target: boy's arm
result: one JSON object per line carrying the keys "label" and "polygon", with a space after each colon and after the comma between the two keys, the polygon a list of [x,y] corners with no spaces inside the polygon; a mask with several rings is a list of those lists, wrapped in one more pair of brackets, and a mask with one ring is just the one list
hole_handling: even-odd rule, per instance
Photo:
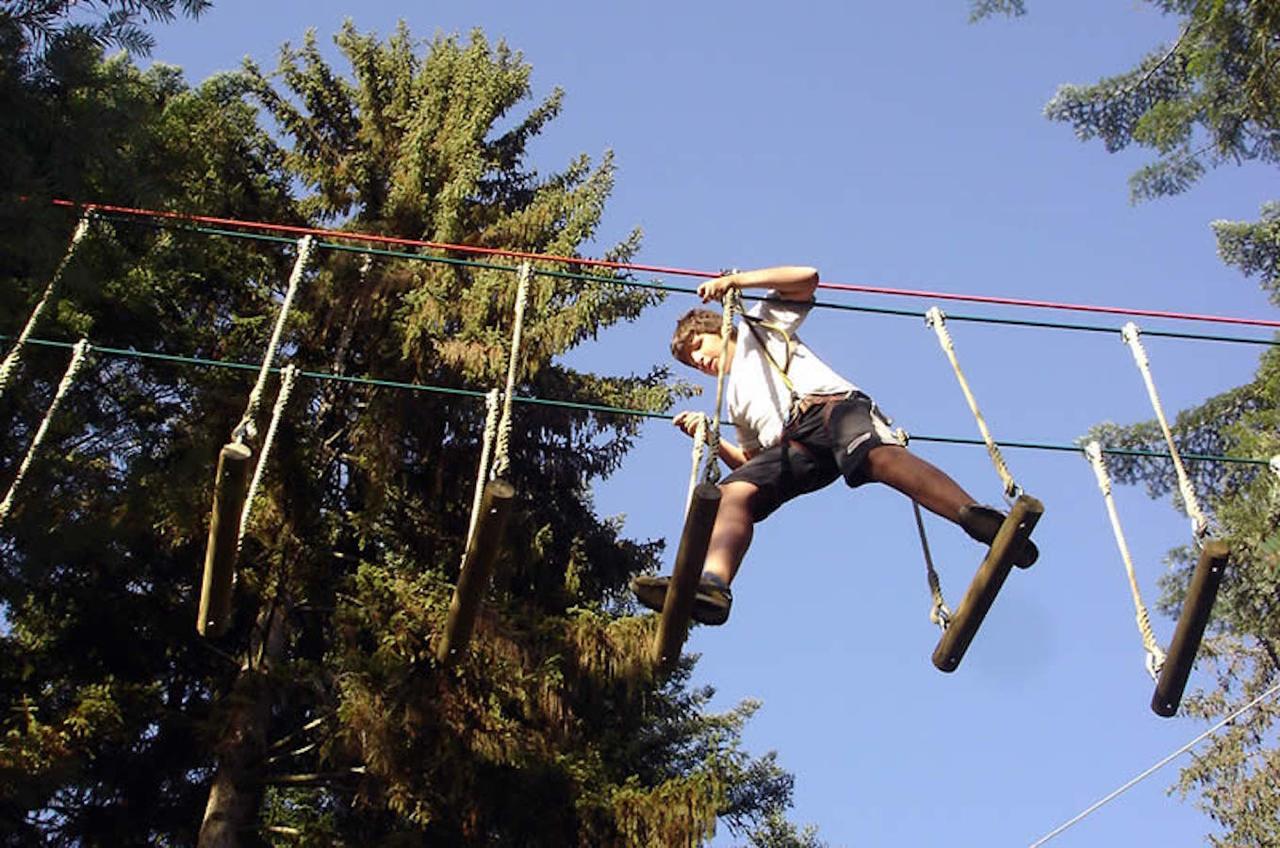
{"label": "boy's arm", "polygon": [[819,280],[818,269],[807,266],[777,266],[726,275],[709,280],[699,286],[698,293],[703,302],[720,301],[728,289],[760,288],[774,290],[783,300],[804,301],[813,299]]}
{"label": "boy's arm", "polygon": [[[747,462],[756,453],[724,440],[720,440],[718,454],[720,459],[731,469],[735,469]],[[675,416],[673,424],[691,437],[695,435],[699,413],[691,411],[684,411]]]}

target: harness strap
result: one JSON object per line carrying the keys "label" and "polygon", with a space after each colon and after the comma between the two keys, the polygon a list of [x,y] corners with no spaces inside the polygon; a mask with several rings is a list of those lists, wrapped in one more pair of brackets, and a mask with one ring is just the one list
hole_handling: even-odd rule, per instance
{"label": "harness strap", "polygon": [[953,341],[945,324],[945,313],[937,307],[932,307],[927,312],[925,318],[927,324],[933,328],[941,346],[952,366],[965,397],[975,418],[997,473],[1002,480],[1004,496],[1010,501],[1014,500],[1021,492],[1006,464],[999,447],[992,437],[958,361]]}
{"label": "harness strap", "polygon": [[1155,413],[1171,455],[1178,482],[1179,491],[1188,515],[1192,520],[1193,534],[1198,547],[1209,533],[1209,520],[1202,510],[1175,443],[1154,382],[1148,357],[1140,339],[1140,330],[1134,322],[1127,322],[1122,329],[1122,337],[1131,350],[1145,383]]}
{"label": "harness strap", "polygon": [[[788,420],[792,417],[801,398],[788,372],[794,355],[795,343],[793,337],[786,328],[778,324],[744,314],[744,322],[756,340],[769,363],[781,378],[789,393]],[[779,333],[783,338],[786,345],[786,356],[784,365],[779,364],[768,348],[767,341],[756,327],[761,327]]]}
{"label": "harness strap", "polygon": [[932,604],[929,616],[931,621],[945,633],[951,622],[952,613],[946,603],[941,589],[939,577],[934,566],[927,538],[921,509],[918,503],[913,498],[912,503],[927,570],[927,578],[932,598]]}
{"label": "harness strap", "polygon": [[1146,667],[1153,679],[1157,679],[1165,661],[1165,655],[1152,629],[1148,612],[1140,593],[1131,554],[1124,535],[1114,501],[1111,482],[1100,445],[1097,441],[1091,441],[1085,447],[1085,453],[1094,471],[1099,487],[1103,494],[1116,542],[1126,569],[1135,608],[1136,619],[1146,653]]}

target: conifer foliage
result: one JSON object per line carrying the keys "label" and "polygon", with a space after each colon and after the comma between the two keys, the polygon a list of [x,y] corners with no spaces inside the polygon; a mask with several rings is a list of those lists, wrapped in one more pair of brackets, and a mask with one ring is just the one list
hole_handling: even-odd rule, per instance
{"label": "conifer foliage", "polygon": [[[772,756],[749,757],[738,740],[754,705],[707,715],[708,691],[688,689],[689,664],[662,678],[646,660],[651,626],[631,610],[624,591],[629,576],[656,565],[661,543],[626,539],[620,521],[595,514],[589,485],[616,470],[638,433],[635,418],[517,404],[509,476],[520,496],[469,655],[447,668],[433,658],[466,536],[485,411],[474,397],[302,378],[291,396],[242,550],[228,636],[204,642],[193,629],[216,452],[243,413],[254,373],[97,353],[72,392],[0,536],[0,722],[0,830],[8,844],[684,845],[702,843],[719,821],[757,845],[817,845],[785,820],[793,783]],[[125,57],[103,62],[92,46],[38,78],[12,63],[3,93],[23,115],[23,133],[1,123],[17,154],[8,178],[32,219],[55,235],[0,234],[0,327],[16,333],[60,257],[72,219],[47,212],[41,202],[62,195],[211,215],[340,227],[395,236],[574,256],[595,238],[615,174],[611,154],[541,175],[529,164],[527,146],[560,112],[561,92],[531,104],[530,68],[516,52],[477,33],[417,42],[403,26],[386,40],[346,26],[335,39],[340,68],[327,61],[312,33],[269,73],[252,63],[191,89],[174,68],[140,71]],[[292,248],[98,214],[37,336],[67,340],[86,333],[98,346],[254,363],[261,360],[293,258]],[[440,263],[322,248],[306,271],[280,356],[310,371],[472,390],[504,382],[516,277],[502,260]],[[568,369],[557,357],[654,303],[655,294],[602,281],[537,275],[530,293],[517,391],[605,405],[666,409],[683,390],[660,367],[616,377]],[[0,447],[0,482],[11,479],[66,362],[62,348],[30,347],[0,411],[10,436]],[[603,253],[625,261],[640,245],[635,232]]]}

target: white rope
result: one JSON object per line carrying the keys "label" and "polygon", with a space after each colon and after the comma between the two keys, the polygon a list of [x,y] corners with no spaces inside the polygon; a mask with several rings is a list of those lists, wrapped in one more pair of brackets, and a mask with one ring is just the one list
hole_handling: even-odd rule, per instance
{"label": "white rope", "polygon": [[728,368],[728,348],[734,325],[734,317],[741,312],[741,298],[738,290],[731,286],[725,292],[722,299],[721,350],[718,359],[716,391],[714,415],[707,419],[705,442],[707,450],[704,478],[707,483],[718,483],[720,476],[719,454],[720,440],[720,424],[723,406],[725,378]]}
{"label": "white rope", "polygon": [[477,524],[485,485],[488,478],[489,462],[498,426],[499,400],[499,390],[494,388],[486,396],[486,420],[483,437],[482,449],[465,549],[469,549]]}
{"label": "white rope", "polygon": [[950,624],[952,617],[952,612],[947,605],[943,596],[939,577],[936,571],[932,558],[926,535],[922,512],[918,503],[913,498],[912,503],[927,570],[927,578],[932,598],[932,604],[929,617],[931,622],[938,626],[944,633]]}
{"label": "white rope", "polygon": [[90,213],[86,212],[80,219],[71,237],[67,250],[52,276],[41,298],[33,309],[26,324],[21,331],[16,342],[0,366],[0,396],[4,393],[20,360],[23,348],[47,305],[51,299],[64,272],[71,261],[78,247],[88,232],[90,224]]}
{"label": "white rope", "polygon": [[1002,479],[1004,496],[1010,502],[1019,495],[1020,490],[1006,464],[999,447],[992,437],[958,361],[953,341],[945,323],[945,314],[939,307],[932,307],[927,312],[925,318],[927,325],[933,328],[941,346],[952,366],[962,390],[976,421],[998,475]]}
{"label": "white rope", "polygon": [[709,417],[698,412],[693,437],[691,470],[686,501],[686,514],[691,503],[693,494],[698,484],[698,478],[708,441]]}
{"label": "white rope", "polygon": [[261,366],[256,384],[251,392],[244,416],[233,432],[233,437],[238,443],[257,439],[257,429],[256,420],[267,380],[292,304],[314,247],[314,238],[309,235],[300,239],[297,244],[298,250],[285,295]]}
{"label": "white rope", "polygon": [[87,339],[82,338],[75,346],[68,366],[56,390],[53,398],[34,436],[31,444],[9,488],[7,495],[0,504],[0,524],[9,515],[16,498],[16,494],[46,436],[52,420],[60,404],[72,385],[91,347]]}
{"label": "white rope", "polygon": [[1174,464],[1180,493],[1193,526],[1193,532],[1196,543],[1200,544],[1209,531],[1209,522],[1201,508],[1175,443],[1158,394],[1150,368],[1150,362],[1140,339],[1140,330],[1134,322],[1127,322],[1122,329],[1122,337],[1131,350],[1146,385],[1149,396]]}
{"label": "white rope", "polygon": [[512,408],[522,340],[524,317],[529,285],[532,274],[530,263],[526,260],[519,268],[512,337],[501,419],[498,429],[496,453],[492,473],[495,478],[504,476],[510,467],[509,451],[512,422]]}
{"label": "white rope", "polygon": [[292,363],[284,367],[281,373],[281,385],[269,424],[242,511],[237,541],[237,550],[242,543],[247,531],[253,507],[270,454],[278,426],[293,390],[297,374],[297,367]]}
{"label": "white rope", "polygon": [[1130,551],[1125,538],[1113,497],[1111,481],[1100,445],[1097,441],[1090,441],[1085,448],[1086,456],[1090,462],[1103,495],[1115,538],[1126,569],[1135,608],[1136,619],[1146,653],[1146,668],[1153,679],[1157,679],[1166,659],[1165,654],[1152,629],[1148,610],[1141,596]]}
{"label": "white rope", "polygon": [[1029,848],[1037,848],[1063,832],[1160,769],[1245,713],[1255,708],[1264,701],[1280,693],[1280,684],[1277,684],[1166,757],[1092,805],[1074,817],[1030,844]]}

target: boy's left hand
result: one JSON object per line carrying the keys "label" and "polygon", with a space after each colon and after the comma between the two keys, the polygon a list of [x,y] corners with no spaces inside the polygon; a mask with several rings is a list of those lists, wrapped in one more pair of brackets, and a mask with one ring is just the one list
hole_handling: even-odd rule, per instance
{"label": "boy's left hand", "polygon": [[704,304],[713,300],[721,302],[728,289],[736,287],[732,275],[725,275],[706,281],[699,286],[697,292]]}

